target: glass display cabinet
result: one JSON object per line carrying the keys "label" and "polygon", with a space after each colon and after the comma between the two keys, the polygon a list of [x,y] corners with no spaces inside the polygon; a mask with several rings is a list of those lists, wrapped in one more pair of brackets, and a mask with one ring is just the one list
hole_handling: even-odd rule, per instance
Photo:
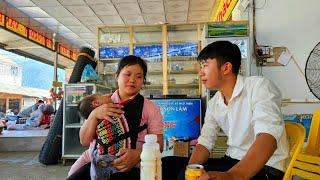
{"label": "glass display cabinet", "polygon": [[78,102],[84,97],[95,93],[99,93],[103,94],[111,92],[111,89],[101,85],[92,83],[72,83],[64,85],[64,91],[63,114],[63,123],[62,152],[62,156],[63,160],[68,159],[77,159],[87,148],[83,147],[80,143],[79,135],[79,131],[85,119],[80,116],[78,112]]}

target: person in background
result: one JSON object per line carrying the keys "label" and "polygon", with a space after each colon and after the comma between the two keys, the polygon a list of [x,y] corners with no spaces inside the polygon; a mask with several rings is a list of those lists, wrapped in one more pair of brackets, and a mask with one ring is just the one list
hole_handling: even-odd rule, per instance
{"label": "person in background", "polygon": [[[280,108],[281,98],[281,94],[274,84],[262,77],[244,77],[238,74],[241,64],[241,54],[238,46],[228,41],[218,41],[210,44],[203,49],[199,54],[198,59],[201,63],[201,69],[199,73],[202,83],[205,87],[209,89],[213,88],[219,91],[208,102],[203,126],[195,149],[190,158],[171,157],[163,159],[163,173],[164,179],[178,179],[184,179],[184,173],[185,169],[180,169],[188,164],[203,164],[206,172],[197,180],[218,179],[282,179],[285,168],[285,161],[288,156],[288,146],[286,136],[284,123]],[[214,146],[220,126],[228,138],[227,144],[228,148],[224,157],[217,159],[208,158]]]}
{"label": "person in background", "polygon": [[41,100],[39,100],[34,104],[24,109],[17,114],[18,118],[19,117],[27,118],[30,117],[31,113],[37,110],[39,106],[39,105],[44,104],[44,101],[40,99]]}
{"label": "person in background", "polygon": [[[156,134],[161,148],[163,147],[163,123],[160,108],[149,100],[144,98],[139,92],[146,81],[147,70],[147,66],[144,60],[139,57],[130,55],[123,58],[119,61],[116,76],[118,88],[112,95],[103,96],[99,98],[101,100],[96,102],[97,107],[92,106],[92,108],[87,109],[89,116],[82,126],[79,133],[80,137],[80,141],[83,146],[88,146],[93,147],[92,143],[96,136],[96,131],[99,120],[109,120],[112,122],[111,116],[122,118],[124,118],[128,125],[130,130],[134,130],[139,126],[146,124],[147,128],[139,133],[138,133],[137,137],[130,137],[131,143],[131,147],[126,149],[121,149],[118,154],[118,158],[111,163],[119,172],[111,175],[111,180],[120,179],[118,180],[129,179],[140,179],[140,168],[139,170],[140,155],[144,141],[144,136],[147,134]],[[71,169],[70,175],[67,179],[90,179],[90,172],[91,148],[88,149],[79,159]],[[117,103],[119,103],[131,98],[132,100],[123,106]],[[136,112],[139,107],[143,108],[141,113]],[[85,162],[89,162],[83,166],[82,166]],[[139,118],[136,114],[141,115]]]}

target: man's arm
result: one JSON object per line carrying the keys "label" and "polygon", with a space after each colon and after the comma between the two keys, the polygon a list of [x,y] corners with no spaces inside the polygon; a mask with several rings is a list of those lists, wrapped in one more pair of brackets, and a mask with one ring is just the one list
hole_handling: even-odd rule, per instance
{"label": "man's arm", "polygon": [[244,180],[249,179],[255,176],[262,168],[273,154],[277,147],[276,140],[272,135],[265,133],[261,133],[257,135],[256,139],[248,151],[244,158],[229,170],[226,172],[219,172],[211,171],[207,172],[199,178],[198,179],[198,180],[221,179],[221,180],[228,179],[246,179]]}
{"label": "man's arm", "polygon": [[202,145],[201,144],[197,144],[195,149],[190,158],[189,163],[190,164],[202,164],[207,161],[207,160],[209,157],[210,153],[208,149]]}
{"label": "man's arm", "polygon": [[267,162],[269,159],[273,154],[277,147],[276,139],[271,135],[266,133],[261,133],[257,135],[256,139],[248,151],[244,158],[240,161],[227,172],[231,173],[235,177],[238,179],[249,179],[256,175],[263,167]]}
{"label": "man's arm", "polygon": [[191,156],[189,160],[189,164],[202,164],[206,162],[214,145],[217,138],[218,126],[218,125],[213,115],[214,113],[212,110],[212,103],[215,99],[211,99],[208,104],[205,116],[204,123],[202,127],[200,136],[197,140],[198,142],[194,151]]}

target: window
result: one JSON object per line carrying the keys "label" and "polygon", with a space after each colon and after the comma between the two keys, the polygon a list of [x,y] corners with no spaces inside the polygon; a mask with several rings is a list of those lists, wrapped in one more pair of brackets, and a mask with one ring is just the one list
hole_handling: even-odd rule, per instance
{"label": "window", "polygon": [[3,118],[6,112],[6,99],[0,99],[0,118]]}
{"label": "window", "polygon": [[9,99],[9,110],[10,108],[12,112],[16,115],[17,115],[20,110],[20,99]]}

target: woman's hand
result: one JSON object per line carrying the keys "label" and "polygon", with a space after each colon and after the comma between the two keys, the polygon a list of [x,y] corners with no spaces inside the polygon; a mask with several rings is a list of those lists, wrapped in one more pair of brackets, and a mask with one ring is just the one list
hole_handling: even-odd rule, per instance
{"label": "woman's hand", "polygon": [[90,117],[90,116],[94,119],[98,120],[105,119],[109,120],[110,122],[114,123],[114,122],[110,116],[119,117],[124,113],[121,108],[123,108],[123,106],[119,104],[111,103],[107,103],[109,104],[104,104],[94,109],[90,114],[89,119]]}
{"label": "woman's hand", "polygon": [[116,155],[120,157],[114,160],[112,165],[116,168],[121,172],[124,172],[128,171],[132,168],[137,164],[139,163],[140,159],[141,150],[137,149],[121,149],[118,154]]}
{"label": "woman's hand", "polygon": [[108,94],[103,97],[108,99],[105,101],[109,103],[105,104],[104,104],[95,108],[90,114],[88,118],[83,124],[80,129],[79,135],[80,139],[80,143],[84,146],[89,146],[90,142],[95,138],[95,133],[98,123],[98,121],[102,119],[106,119],[110,121],[112,123],[114,123],[110,116],[113,116],[120,117],[123,112],[121,109],[123,106],[118,104],[114,104],[111,99],[111,94]]}

